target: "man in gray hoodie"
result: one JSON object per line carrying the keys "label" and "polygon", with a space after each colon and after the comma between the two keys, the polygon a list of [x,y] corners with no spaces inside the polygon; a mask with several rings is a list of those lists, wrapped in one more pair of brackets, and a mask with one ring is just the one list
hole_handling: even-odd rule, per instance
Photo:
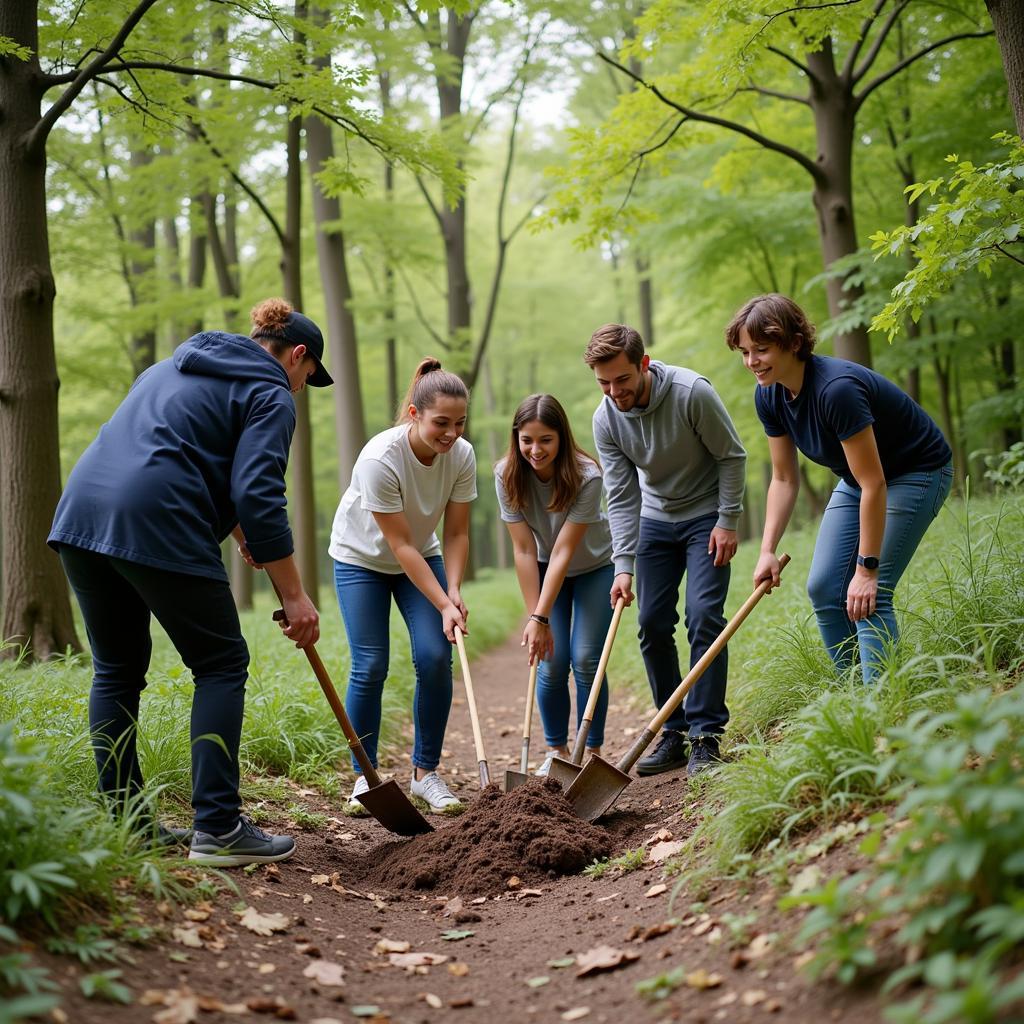
{"label": "man in gray hoodie", "polygon": [[[656,706],[661,707],[682,679],[675,636],[680,583],[686,577],[685,617],[692,667],[725,627],[724,609],[744,488],[746,454],[723,403],[706,378],[690,370],[650,360],[638,331],[624,325],[608,324],[595,331],[583,356],[605,395],[593,416],[593,434],[604,472],[616,575],[610,594],[613,605],[621,595],[631,605],[633,576],[637,577],[640,646]],[[689,694],[684,705],[671,715],[654,750],[636,764],[639,774],[657,774],[687,764],[689,775],[697,774],[719,758],[719,738],[729,718],[726,705],[727,651],[721,652]]]}

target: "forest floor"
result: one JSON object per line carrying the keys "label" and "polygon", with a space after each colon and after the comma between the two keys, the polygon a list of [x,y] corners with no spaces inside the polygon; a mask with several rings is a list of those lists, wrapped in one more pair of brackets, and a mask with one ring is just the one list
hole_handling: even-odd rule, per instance
{"label": "forest floor", "polygon": [[[653,860],[689,833],[700,814],[681,770],[652,778],[635,778],[601,825],[609,834],[613,857],[631,849],[648,851],[638,870],[526,880],[486,896],[452,890],[443,879],[429,892],[392,892],[367,882],[395,852],[394,838],[372,819],[343,816],[339,800],[294,785],[290,801],[327,817],[325,826],[302,832],[282,808],[270,805],[265,827],[295,834],[298,854],[281,865],[226,872],[239,891],[222,886],[217,897],[188,906],[165,902],[143,905],[144,919],[157,929],[158,940],[130,951],[131,961],[119,965],[134,998],[130,1005],[84,999],[78,978],[105,965],[86,968],[70,960],[38,954],[60,984],[64,1000],[54,1019],[75,1024],[182,1024],[283,1019],[322,1024],[362,1019],[409,1024],[447,1019],[495,1024],[508,1020],[615,1022],[881,1021],[883,1002],[874,990],[851,990],[826,979],[812,982],[800,968],[807,958],[793,942],[802,914],[780,912],[776,905],[793,880],[756,876],[743,881],[702,882],[698,892],[688,891],[684,875],[663,877],[664,863]],[[492,778],[499,782],[519,756],[526,666],[516,639],[473,662],[473,678]],[[468,802],[476,798],[478,774],[465,695],[457,676],[442,771]],[[647,703],[612,695],[605,752],[618,756],[652,711]],[[857,855],[842,844],[822,851],[813,861],[822,876],[851,870]],[[460,829],[465,817],[430,816],[437,830]],[[668,974],[660,995],[636,990],[638,983]],[[608,946],[592,973],[583,973],[589,951]],[[539,762],[544,746],[535,721],[531,762]],[[391,768],[404,790],[408,784],[408,768]]]}

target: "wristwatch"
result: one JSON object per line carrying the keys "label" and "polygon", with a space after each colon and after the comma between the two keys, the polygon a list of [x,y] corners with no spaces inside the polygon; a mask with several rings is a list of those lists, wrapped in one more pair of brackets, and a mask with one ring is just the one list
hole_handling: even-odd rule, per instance
{"label": "wristwatch", "polygon": [[532,613],[529,618],[543,625],[548,626],[549,624],[549,617],[541,615],[536,613]]}
{"label": "wristwatch", "polygon": [[857,560],[857,565],[865,568],[870,571],[876,571],[879,567],[879,558],[874,556],[868,556],[858,555]]}

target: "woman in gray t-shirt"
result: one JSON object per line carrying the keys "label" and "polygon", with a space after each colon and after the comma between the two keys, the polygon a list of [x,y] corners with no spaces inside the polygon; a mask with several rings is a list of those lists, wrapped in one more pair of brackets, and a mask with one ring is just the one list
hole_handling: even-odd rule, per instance
{"label": "woman in gray t-shirt", "polygon": [[[568,756],[568,722],[570,711],[568,676],[571,667],[576,687],[577,727],[587,701],[613,611],[607,598],[613,579],[611,540],[607,519],[601,509],[602,483],[600,465],[576,444],[563,407],[552,395],[536,394],[524,399],[514,415],[508,454],[495,466],[495,483],[501,514],[512,539],[517,574],[529,617],[521,643],[528,649],[530,664],[538,659],[537,696],[548,752],[537,775],[546,775],[554,755]],[[609,690],[604,682],[587,739],[588,750],[601,753]]]}

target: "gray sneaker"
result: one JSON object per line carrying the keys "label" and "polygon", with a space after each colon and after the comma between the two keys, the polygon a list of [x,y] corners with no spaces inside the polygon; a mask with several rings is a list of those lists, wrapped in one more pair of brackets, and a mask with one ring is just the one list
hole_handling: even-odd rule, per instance
{"label": "gray sneaker", "polygon": [[269,834],[258,828],[246,816],[241,816],[239,824],[235,831],[224,837],[219,837],[197,830],[193,833],[188,860],[217,867],[231,867],[284,861],[295,853],[295,842],[289,837]]}

